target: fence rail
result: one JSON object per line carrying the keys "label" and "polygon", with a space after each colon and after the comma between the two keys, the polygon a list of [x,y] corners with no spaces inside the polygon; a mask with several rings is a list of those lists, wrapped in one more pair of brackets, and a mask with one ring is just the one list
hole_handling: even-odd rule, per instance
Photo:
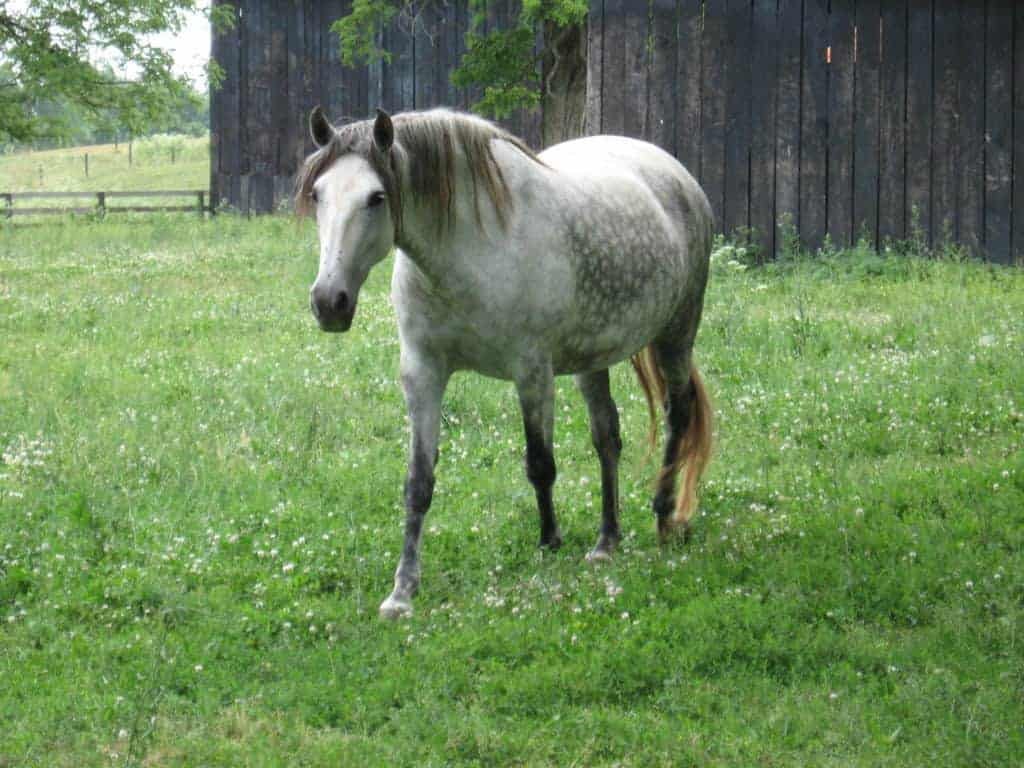
{"label": "fence rail", "polygon": [[[215,212],[206,202],[207,190],[141,190],[139,191],[94,191],[72,192],[61,191],[41,192],[8,192],[0,193],[0,199],[4,201],[3,215],[8,219],[14,216],[27,215],[63,214],[71,213],[80,214],[98,213],[102,214],[128,212],[195,212],[201,214]],[[185,205],[107,205],[108,199],[141,198],[152,198],[155,197],[195,197],[195,204]],[[81,199],[94,197],[96,204],[90,207],[77,206],[71,207],[15,207],[15,202],[21,200],[44,199]]]}

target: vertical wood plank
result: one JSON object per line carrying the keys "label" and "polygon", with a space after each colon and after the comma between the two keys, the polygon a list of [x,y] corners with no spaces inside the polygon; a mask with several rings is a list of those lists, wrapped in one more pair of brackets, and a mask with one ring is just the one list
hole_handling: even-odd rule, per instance
{"label": "vertical wood plank", "polygon": [[432,29],[434,25],[434,4],[427,3],[420,7],[414,31],[414,93],[413,108],[417,110],[428,109],[436,105],[435,97],[436,59]]}
{"label": "vertical wood plank", "polygon": [[651,0],[651,61],[648,94],[649,115],[645,137],[675,156],[676,150],[675,124],[677,92],[675,74],[677,65],[676,58],[678,48],[676,36],[676,0]]}
{"label": "vertical wood plank", "polygon": [[774,231],[775,189],[775,172],[777,65],[779,41],[779,30],[777,24],[777,0],[755,0],[752,13],[751,54],[751,121],[752,129],[750,175],[750,225],[762,258],[773,258],[775,253]]}
{"label": "vertical wood plank", "polygon": [[905,130],[906,108],[907,30],[907,8],[905,0],[885,0],[882,9],[882,21],[883,25],[880,112],[881,116],[879,170],[880,179],[879,202],[879,233],[880,245],[886,240],[903,240],[907,235],[905,220],[906,203]]}
{"label": "vertical wood plank", "polygon": [[289,176],[296,170],[291,167],[291,157],[290,148],[296,140],[295,131],[296,126],[290,115],[289,102],[288,53],[287,47],[290,3],[273,3],[270,7],[270,18],[272,23],[270,56],[271,82],[270,117],[273,134],[271,148],[271,173],[278,178]]}
{"label": "vertical wood plank", "polygon": [[604,132],[602,119],[603,113],[603,74],[604,52],[604,0],[591,0],[588,13],[587,92],[585,130],[587,134],[596,135]]}
{"label": "vertical wood plank", "polygon": [[235,26],[214,38],[217,42],[217,61],[223,69],[224,77],[219,91],[211,92],[212,106],[211,112],[219,115],[217,164],[215,169],[218,180],[218,197],[237,207],[240,202],[231,185],[233,179],[236,184],[240,173],[241,144],[243,137],[239,129],[243,105],[241,98],[243,85],[241,79],[242,26],[238,8],[235,7]]}
{"label": "vertical wood plank", "polygon": [[[371,67],[363,64],[352,68],[346,68],[350,90],[349,95],[350,100],[347,108],[354,119],[365,119],[370,113],[369,99]],[[352,0],[345,0],[343,13],[347,15],[351,13],[352,7]]]}
{"label": "vertical wood plank", "polygon": [[390,61],[384,65],[384,97],[385,107],[390,113],[414,109],[414,82],[415,78],[414,61],[414,40],[404,22],[396,15],[388,25],[384,32],[387,49],[390,53]]}
{"label": "vertical wood plank", "polygon": [[725,131],[726,109],[724,67],[728,14],[727,0],[706,0],[704,10],[703,51],[702,58],[703,75],[701,133],[701,172],[700,181],[709,200],[717,222],[719,232],[725,232]]}
{"label": "vertical wood plank", "polygon": [[627,0],[604,0],[604,29],[602,99],[603,105],[602,132],[608,134],[623,135],[625,131],[625,101],[626,75],[625,18],[627,10]]}
{"label": "vertical wood plank", "polygon": [[986,35],[986,14],[985,1],[964,3],[962,8],[958,39],[959,59],[957,63],[959,86],[958,129],[958,142],[959,166],[957,176],[957,207],[959,211],[958,242],[976,257],[982,255],[984,242],[985,153]]}
{"label": "vertical wood plank", "polygon": [[827,148],[828,126],[828,73],[826,59],[828,36],[828,0],[805,0],[803,26],[804,37],[800,166],[800,229],[802,242],[813,251],[819,249],[823,243],[827,219]]}
{"label": "vertical wood plank", "polygon": [[1024,7],[1019,3],[1015,3],[1013,75],[1013,143],[1011,208],[1013,212],[1011,224],[1011,241],[1012,263],[1024,267]]}
{"label": "vertical wood plank", "polygon": [[828,233],[833,244],[840,248],[852,246],[853,236],[854,187],[853,183],[854,88],[855,51],[854,46],[855,0],[832,0],[830,23],[830,36],[831,54],[829,94],[828,199]]}
{"label": "vertical wood plank", "polygon": [[343,0],[323,0],[321,4],[320,49],[320,67],[322,102],[329,119],[336,124],[348,121],[351,117],[346,110],[346,87],[345,76],[340,59],[340,44],[337,35],[330,30],[330,26],[343,15]]}
{"label": "vertical wood plank", "polygon": [[461,36],[459,27],[458,0],[449,0],[441,8],[443,22],[442,53],[441,65],[439,69],[439,88],[443,105],[455,109],[461,105],[458,92],[451,80],[451,73],[458,65],[458,59],[459,41]]}
{"label": "vertical wood plank", "polygon": [[775,241],[777,255],[785,245],[784,238],[788,229],[800,230],[800,154],[802,41],[802,0],[779,0],[778,13],[778,25],[780,36],[776,122],[776,143],[775,156],[776,170]]}
{"label": "vertical wood plank", "polygon": [[[465,35],[468,30],[470,21],[469,16],[468,0],[454,0],[453,4],[454,10],[454,21],[455,29],[452,65],[453,70],[460,65],[465,51]],[[468,90],[464,88],[456,88],[452,85],[455,96],[454,104],[459,110],[468,111],[470,106]]]}
{"label": "vertical wood plank", "polygon": [[[209,127],[210,155],[209,187],[211,198],[211,206],[215,207],[219,198],[219,180],[218,175],[221,165],[221,110],[222,104],[216,97],[211,87],[209,98],[209,112],[210,118]],[[222,51],[223,37],[213,32],[211,37],[210,60],[223,67],[224,52]],[[212,10],[216,11],[220,0],[213,0],[211,4]],[[8,206],[11,204],[8,198]]]}
{"label": "vertical wood plank", "polygon": [[678,0],[677,11],[677,31],[676,105],[677,109],[675,146],[677,158],[699,181],[702,177],[701,159],[702,139],[702,129],[701,116],[703,83],[702,74],[702,0]]}
{"label": "vertical wood plank", "polygon": [[933,91],[933,11],[932,0],[909,0],[908,7],[907,127],[907,201],[906,218],[908,237],[923,237],[928,245],[932,245],[932,171]]}
{"label": "vertical wood plank", "polygon": [[288,118],[292,126],[290,143],[285,148],[286,159],[282,168],[283,173],[294,174],[301,164],[304,157],[308,132],[306,118],[311,107],[303,79],[302,56],[304,49],[304,26],[303,3],[299,0],[292,0],[288,5],[289,20],[286,41],[286,56],[288,103]]}
{"label": "vertical wood plank", "polygon": [[728,18],[726,28],[726,44],[724,48],[724,78],[726,82],[724,206],[724,231],[729,235],[749,229],[750,181],[751,99],[751,0],[727,0]]}
{"label": "vertical wood plank", "polygon": [[[383,107],[383,85],[384,69],[382,60],[378,59],[367,66],[367,91],[366,98],[367,114],[372,115],[377,107]],[[375,35],[375,45],[383,50],[383,27],[379,26]]]}
{"label": "vertical wood plank", "polygon": [[624,40],[625,72],[623,101],[624,105],[623,126],[624,135],[642,139],[646,134],[648,99],[649,60],[648,55],[648,4],[646,0],[630,0],[626,5],[627,10],[624,22]]}
{"label": "vertical wood plank", "polygon": [[877,246],[878,238],[879,150],[879,77],[881,54],[880,21],[880,0],[857,0],[856,9],[857,35],[857,56],[855,68],[855,91],[856,113],[854,132],[854,202],[853,237],[857,240],[864,239],[873,247]]}
{"label": "vertical wood plank", "polygon": [[960,4],[958,0],[945,0],[934,5],[934,122],[932,147],[933,165],[933,214],[932,227],[933,241],[939,244],[955,242],[958,236],[959,213],[957,203],[959,156],[958,128],[959,106],[958,61],[958,39],[960,32]]}
{"label": "vertical wood plank", "polygon": [[[322,94],[320,84],[319,59],[319,46],[320,42],[319,27],[319,3],[312,0],[302,0],[304,22],[303,27],[303,46],[302,50],[304,91],[308,94],[313,105],[322,105]],[[312,147],[311,142],[307,146]]]}
{"label": "vertical wood plank", "polygon": [[[541,118],[541,107],[539,106],[523,111],[521,137],[529,146],[540,149],[543,144]],[[535,70],[538,80],[542,75],[541,53],[544,45],[542,29],[535,29],[534,40]],[[519,0],[515,0],[515,18],[519,18],[522,9]]]}
{"label": "vertical wood plank", "polygon": [[1012,180],[1013,100],[1013,33],[1014,23],[1013,0],[989,0],[987,17],[985,121],[985,245],[987,258],[998,263],[1011,263]]}

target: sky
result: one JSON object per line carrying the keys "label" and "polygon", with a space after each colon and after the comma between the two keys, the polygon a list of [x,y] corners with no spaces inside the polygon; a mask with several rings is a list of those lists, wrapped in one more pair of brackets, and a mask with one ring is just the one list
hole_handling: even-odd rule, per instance
{"label": "sky", "polygon": [[209,21],[203,13],[195,13],[188,18],[184,27],[178,34],[164,33],[154,37],[154,42],[171,53],[174,57],[176,73],[187,75],[198,88],[206,88],[205,68],[209,58],[211,46],[211,34]]}

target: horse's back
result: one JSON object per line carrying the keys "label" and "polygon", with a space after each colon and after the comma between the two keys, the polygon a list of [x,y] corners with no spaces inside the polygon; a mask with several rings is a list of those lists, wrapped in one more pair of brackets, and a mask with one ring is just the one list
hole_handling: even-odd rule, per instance
{"label": "horse's back", "polygon": [[710,205],[701,187],[689,172],[675,157],[652,143],[621,136],[599,135],[570,140],[553,146],[540,154],[542,161],[566,177],[596,192],[621,183],[626,179],[632,179],[647,187],[663,208],[670,219],[680,224],[685,231],[690,242],[694,236],[707,240],[708,249],[713,228],[713,216]]}

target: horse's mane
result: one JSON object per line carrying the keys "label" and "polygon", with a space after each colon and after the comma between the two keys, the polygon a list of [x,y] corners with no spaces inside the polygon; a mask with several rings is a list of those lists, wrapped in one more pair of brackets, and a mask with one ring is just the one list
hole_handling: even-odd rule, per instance
{"label": "horse's mane", "polygon": [[401,231],[401,197],[400,172],[403,166],[408,175],[413,196],[435,208],[440,225],[451,225],[454,213],[457,156],[461,153],[469,167],[476,217],[480,222],[480,211],[477,190],[482,184],[502,226],[506,224],[512,201],[506,179],[493,154],[491,142],[495,139],[505,141],[539,164],[544,164],[523,141],[493,123],[477,117],[444,109],[396,114],[392,119],[395,132],[395,147],[390,153],[381,153],[373,143],[373,120],[354,122],[338,128],[330,142],[308,157],[297,175],[295,187],[295,210],[300,215],[311,213],[313,183],[341,156],[355,151],[365,157],[380,177],[388,196],[397,231]]}

